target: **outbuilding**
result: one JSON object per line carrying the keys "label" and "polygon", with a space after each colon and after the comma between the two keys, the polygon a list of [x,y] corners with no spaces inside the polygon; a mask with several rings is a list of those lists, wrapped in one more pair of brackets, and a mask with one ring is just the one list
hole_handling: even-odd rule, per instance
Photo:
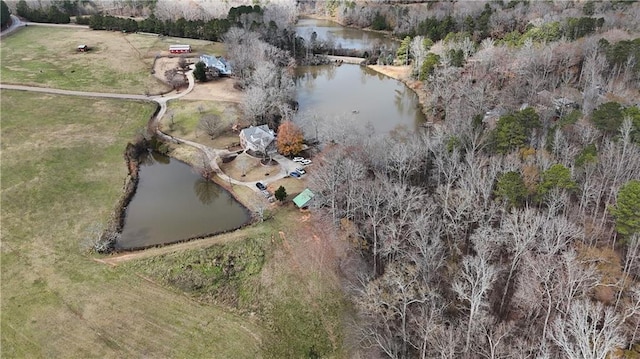
{"label": "outbuilding", "polygon": [[169,52],[174,54],[179,53],[191,53],[192,51],[192,49],[190,45],[170,45],[169,50]]}
{"label": "outbuilding", "polygon": [[308,205],[311,200],[314,196],[313,192],[307,188],[299,194],[293,199],[293,201],[298,208],[303,208],[308,207]]}

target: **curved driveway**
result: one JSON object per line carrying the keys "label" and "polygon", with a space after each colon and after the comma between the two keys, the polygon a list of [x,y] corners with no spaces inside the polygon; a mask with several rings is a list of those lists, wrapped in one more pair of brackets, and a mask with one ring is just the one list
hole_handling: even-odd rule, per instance
{"label": "curved driveway", "polygon": [[[0,89],[16,90],[64,95],[89,97],[123,99],[151,101],[155,102],[160,106],[160,110],[150,121],[149,128],[153,129],[158,136],[165,140],[188,145],[198,149],[205,153],[210,163],[211,167],[221,179],[227,182],[239,185],[244,185],[257,192],[256,181],[248,182],[239,181],[232,178],[222,172],[217,163],[217,157],[231,153],[227,150],[216,149],[198,143],[174,137],[163,132],[159,128],[160,121],[167,111],[167,102],[184,96],[193,90],[195,83],[193,72],[194,65],[186,74],[189,84],[187,89],[181,92],[172,92],[166,95],[154,96],[130,94],[90,92],[68,90],[18,85],[4,84],[0,83]],[[289,172],[294,170],[298,164],[278,154],[272,157],[281,164],[281,169],[279,173],[260,182],[268,184],[276,181],[287,176]]]}

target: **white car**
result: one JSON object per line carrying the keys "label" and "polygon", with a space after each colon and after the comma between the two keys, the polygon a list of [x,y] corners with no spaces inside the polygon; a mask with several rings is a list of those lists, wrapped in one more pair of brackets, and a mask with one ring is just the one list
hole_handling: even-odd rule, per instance
{"label": "white car", "polygon": [[309,165],[313,162],[311,160],[307,159],[303,159],[303,160],[299,162],[303,165]]}
{"label": "white car", "polygon": [[305,160],[303,157],[294,157],[293,160],[295,162],[299,162],[299,163]]}
{"label": "white car", "polygon": [[303,175],[307,172],[302,168],[296,168],[296,171],[302,175]]}

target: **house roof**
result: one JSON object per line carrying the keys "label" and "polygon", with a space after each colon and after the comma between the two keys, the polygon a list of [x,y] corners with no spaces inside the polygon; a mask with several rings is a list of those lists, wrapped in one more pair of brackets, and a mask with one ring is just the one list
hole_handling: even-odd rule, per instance
{"label": "house roof", "polygon": [[314,196],[313,192],[307,188],[295,197],[293,200],[297,207],[301,208],[305,206]]}
{"label": "house roof", "polygon": [[266,149],[271,143],[275,138],[273,131],[269,129],[268,125],[262,125],[258,126],[252,126],[241,130],[240,134],[244,139],[252,144],[258,148],[262,149]]}
{"label": "house roof", "polygon": [[231,75],[232,71],[230,64],[222,57],[217,58],[216,56],[210,55],[201,55],[200,60],[209,68],[215,68],[222,74],[227,75]]}

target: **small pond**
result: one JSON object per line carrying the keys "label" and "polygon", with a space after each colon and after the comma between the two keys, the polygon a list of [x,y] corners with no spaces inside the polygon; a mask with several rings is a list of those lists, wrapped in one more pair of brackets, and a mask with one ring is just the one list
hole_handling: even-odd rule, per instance
{"label": "small pond", "polygon": [[116,245],[117,249],[132,249],[176,242],[200,236],[222,232],[236,228],[248,222],[250,218],[248,211],[225,190],[214,182],[208,181],[194,171],[186,163],[154,153],[145,158],[139,172],[140,179],[137,190],[126,211],[125,224],[120,238]]}

